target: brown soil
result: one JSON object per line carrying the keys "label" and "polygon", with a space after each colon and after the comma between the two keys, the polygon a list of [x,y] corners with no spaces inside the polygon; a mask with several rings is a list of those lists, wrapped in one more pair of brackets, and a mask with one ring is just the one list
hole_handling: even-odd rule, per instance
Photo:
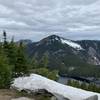
{"label": "brown soil", "polygon": [[[0,89],[0,100],[17,100],[16,98],[20,98],[20,97],[26,97],[26,98],[29,98],[29,100],[52,100],[50,99],[51,97],[49,95],[46,95],[46,94],[43,95],[43,94],[36,94],[36,95],[33,95],[33,94],[27,94],[27,93],[24,93],[22,92],[21,93],[15,90],[10,90],[10,89]],[[23,100],[27,100],[27,99],[23,99]],[[19,100],[19,99],[18,99]]]}
{"label": "brown soil", "polygon": [[22,96],[20,95],[14,90],[2,89],[0,89],[0,100],[9,100],[20,97]]}

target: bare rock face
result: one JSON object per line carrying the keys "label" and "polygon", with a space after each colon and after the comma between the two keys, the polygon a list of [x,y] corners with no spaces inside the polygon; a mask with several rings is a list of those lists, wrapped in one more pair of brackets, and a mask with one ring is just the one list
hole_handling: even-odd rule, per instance
{"label": "bare rock face", "polygon": [[90,47],[89,46],[88,55],[89,53],[88,61],[91,65],[91,63],[95,65],[100,65],[100,61],[97,56],[99,56],[94,48]]}

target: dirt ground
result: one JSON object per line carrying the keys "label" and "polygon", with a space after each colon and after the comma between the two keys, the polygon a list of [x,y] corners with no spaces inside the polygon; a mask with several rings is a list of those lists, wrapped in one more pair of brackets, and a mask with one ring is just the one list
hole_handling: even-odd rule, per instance
{"label": "dirt ground", "polygon": [[[0,100],[17,100],[16,98],[20,98],[22,96],[18,95],[18,93],[15,90],[0,89]],[[25,98],[23,100],[28,100],[28,99],[25,99]],[[29,100],[34,100],[34,99],[29,99]],[[18,99],[19,100],[19,99]]]}
{"label": "dirt ground", "polygon": [[0,100],[51,100],[51,97],[49,95],[45,94],[37,94],[39,95],[28,94],[23,92],[19,92],[15,90],[5,89],[0,89]]}

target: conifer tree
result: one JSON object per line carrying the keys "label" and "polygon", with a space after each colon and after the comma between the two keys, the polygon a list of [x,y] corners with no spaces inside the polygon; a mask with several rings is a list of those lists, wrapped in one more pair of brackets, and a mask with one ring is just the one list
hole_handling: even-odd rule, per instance
{"label": "conifer tree", "polygon": [[6,31],[3,31],[4,43],[4,44],[7,43],[7,35]]}
{"label": "conifer tree", "polygon": [[42,67],[46,67],[44,68],[48,67],[49,60],[48,59],[48,53],[45,53],[41,59],[40,62],[39,66]]}
{"label": "conifer tree", "polygon": [[87,90],[87,84],[84,82],[82,82],[81,85],[81,89]]}
{"label": "conifer tree", "polygon": [[72,80],[68,80],[67,83],[67,85],[72,86]]}
{"label": "conifer tree", "polygon": [[16,60],[15,67],[15,77],[21,76],[27,73],[28,71],[28,67],[26,57],[25,57],[23,44],[24,43],[20,42],[17,52]]}
{"label": "conifer tree", "polygon": [[95,84],[94,83],[90,83],[92,84],[89,84],[88,89],[90,91],[96,92],[97,88]]}
{"label": "conifer tree", "polygon": [[5,30],[3,33],[3,40],[4,38],[3,44],[3,48],[5,53],[7,54],[8,52],[8,45],[7,38],[7,34]]}
{"label": "conifer tree", "polygon": [[17,48],[16,44],[14,42],[14,38],[12,36],[12,39],[8,46],[8,53],[7,54],[9,59],[9,63],[13,65],[15,65],[16,60]]}
{"label": "conifer tree", "polygon": [[12,80],[12,68],[10,64],[9,66],[9,61],[6,56],[4,52],[2,47],[0,45],[0,88],[9,88],[10,85]]}
{"label": "conifer tree", "polygon": [[33,57],[31,63],[32,69],[34,69],[38,68],[38,63],[35,57]]}
{"label": "conifer tree", "polygon": [[72,86],[75,87],[80,88],[80,84],[79,81],[75,81],[73,80]]}

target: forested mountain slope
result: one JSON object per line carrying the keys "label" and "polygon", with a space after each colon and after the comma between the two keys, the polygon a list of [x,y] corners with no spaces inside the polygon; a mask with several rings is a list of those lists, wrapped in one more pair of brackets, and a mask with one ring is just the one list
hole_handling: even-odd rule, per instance
{"label": "forested mountain slope", "polygon": [[47,55],[49,60],[48,68],[49,67],[51,69],[56,69],[60,71],[60,74],[66,75],[69,74],[67,75],[86,76],[100,76],[99,72],[100,70],[100,66],[99,68],[100,62],[100,41],[90,40],[85,40],[75,41],[63,38],[56,35],[52,35],[43,39],[38,42],[32,43],[27,44],[27,47],[26,51],[30,58],[34,56],[38,61],[42,58],[43,55]]}

